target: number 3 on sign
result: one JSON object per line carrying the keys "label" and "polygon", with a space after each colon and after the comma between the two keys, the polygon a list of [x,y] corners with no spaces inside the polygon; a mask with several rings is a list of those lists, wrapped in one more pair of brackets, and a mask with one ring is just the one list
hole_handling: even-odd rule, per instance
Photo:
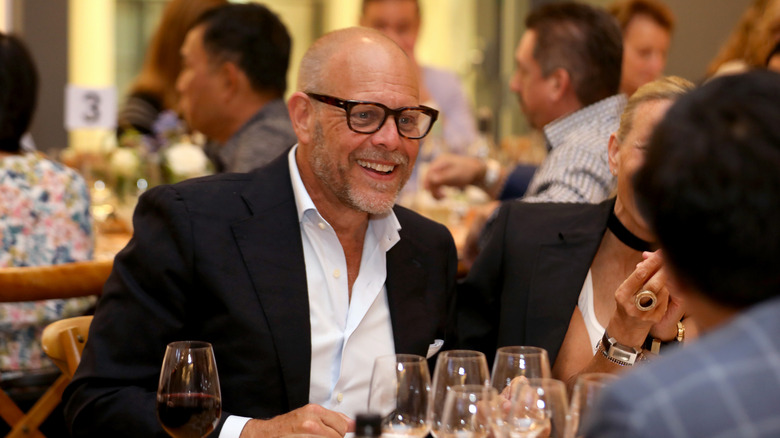
{"label": "number 3 on sign", "polygon": [[98,128],[111,129],[115,128],[117,115],[116,106],[116,91],[115,87],[98,88],[69,85],[66,88],[65,123],[66,129]]}

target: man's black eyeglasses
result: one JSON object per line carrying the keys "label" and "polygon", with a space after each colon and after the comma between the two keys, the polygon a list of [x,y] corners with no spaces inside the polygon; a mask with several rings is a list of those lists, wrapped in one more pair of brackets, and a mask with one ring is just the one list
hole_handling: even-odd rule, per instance
{"label": "man's black eyeglasses", "polygon": [[403,107],[395,109],[391,109],[381,103],[350,100],[344,100],[331,96],[306,92],[308,96],[318,101],[344,109],[346,113],[348,126],[354,132],[369,134],[379,131],[388,117],[392,115],[395,121],[398,132],[400,136],[411,139],[420,139],[427,135],[438,116],[438,111],[425,106],[411,107]]}

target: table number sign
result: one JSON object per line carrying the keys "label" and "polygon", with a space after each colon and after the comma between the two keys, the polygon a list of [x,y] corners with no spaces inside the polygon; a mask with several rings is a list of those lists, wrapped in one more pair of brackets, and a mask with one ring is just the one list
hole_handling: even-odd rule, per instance
{"label": "table number sign", "polygon": [[67,84],[65,94],[65,126],[68,130],[88,128],[99,128],[112,129],[116,127],[117,111],[117,95],[115,87],[86,87]]}

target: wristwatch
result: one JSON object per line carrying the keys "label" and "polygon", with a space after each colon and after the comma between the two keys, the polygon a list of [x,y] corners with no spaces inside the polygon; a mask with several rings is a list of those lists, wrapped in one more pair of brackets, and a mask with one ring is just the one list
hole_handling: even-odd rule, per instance
{"label": "wristwatch", "polygon": [[602,345],[601,351],[605,358],[621,366],[633,366],[636,361],[641,357],[641,349],[621,344],[613,337],[610,337],[605,330],[601,343]]}
{"label": "wristwatch", "polygon": [[501,168],[500,163],[496,160],[492,159],[488,159],[485,164],[486,165],[486,169],[483,181],[485,188],[489,189],[498,182],[500,174]]}

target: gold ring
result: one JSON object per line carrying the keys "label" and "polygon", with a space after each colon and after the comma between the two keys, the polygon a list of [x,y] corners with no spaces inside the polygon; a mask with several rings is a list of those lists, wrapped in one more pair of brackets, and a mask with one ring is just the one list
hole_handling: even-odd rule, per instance
{"label": "gold ring", "polygon": [[682,321],[678,321],[677,324],[677,333],[676,340],[679,342],[683,342],[685,337],[685,327]]}
{"label": "gold ring", "polygon": [[643,290],[635,295],[635,305],[638,310],[643,311],[649,311],[656,307],[658,300],[656,295],[654,292],[647,290]]}

